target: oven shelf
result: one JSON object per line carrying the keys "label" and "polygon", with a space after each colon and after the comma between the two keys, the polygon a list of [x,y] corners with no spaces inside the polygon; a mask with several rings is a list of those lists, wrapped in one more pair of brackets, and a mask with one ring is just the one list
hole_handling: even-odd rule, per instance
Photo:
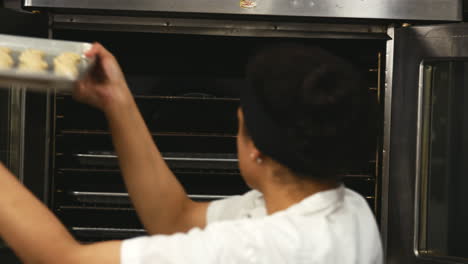
{"label": "oven shelf", "polygon": [[[101,205],[105,205],[132,206],[128,193],[120,193],[98,192],[86,192],[74,191],[69,193],[73,201],[83,204]],[[205,202],[206,201],[212,201],[232,197],[232,195],[220,195],[198,194],[189,194],[188,197],[195,201]],[[60,206],[60,208],[67,209],[82,209],[93,208],[91,209],[102,208],[100,207],[91,207],[69,206]],[[112,207],[108,210],[121,210],[126,208],[116,207]]]}
{"label": "oven shelf", "polygon": [[[135,33],[130,37],[139,39],[137,46],[153,47],[163,45],[166,49],[158,49],[148,53],[146,49],[137,49],[131,54],[118,47],[127,36],[122,37],[122,32],[96,32],[89,36],[93,32],[65,31],[53,33],[62,38],[93,38],[113,46],[122,64],[130,88],[144,120],[153,137],[175,175],[192,199],[200,201],[211,201],[245,193],[250,190],[240,175],[236,152],[236,135],[238,131],[237,113],[240,102],[240,87],[245,84],[245,67],[249,56],[259,47],[270,45],[281,40],[267,38],[250,38],[202,37],[172,35],[156,36],[158,34]],[[51,141],[51,206],[60,219],[80,241],[92,241],[129,238],[146,234],[128,197],[105,116],[101,111],[75,101],[68,95],[56,95],[50,109],[52,130]],[[348,42],[312,39],[303,41],[305,45],[324,46],[349,60],[362,71],[362,88],[374,103],[369,109],[369,113],[381,113],[378,99],[382,100],[383,73],[385,41],[373,42],[352,40]],[[369,163],[351,165],[342,175],[345,186],[361,194],[377,214],[381,184],[378,174],[381,170],[381,156],[376,157],[375,153],[382,153],[377,133],[368,139],[376,142],[376,149],[369,149]],[[192,43],[187,50],[186,42]],[[233,52],[225,53],[230,47]]]}
{"label": "oven shelf", "polygon": [[[211,133],[192,133],[188,132],[184,133],[180,132],[152,132],[151,135],[157,137],[163,137],[167,136],[174,137],[203,137],[226,138],[235,138],[238,137],[234,134]],[[76,129],[64,129],[59,131],[58,135],[62,134],[63,135],[111,135],[110,131],[104,130],[96,130]]]}
{"label": "oven shelf", "polygon": [[[163,158],[171,168],[194,169],[220,169],[227,170],[225,169],[238,170],[238,160],[235,154],[224,154],[212,153],[208,154],[200,153],[163,153]],[[118,167],[118,156],[112,153],[102,152],[90,152],[86,153],[72,154],[72,156],[81,166],[88,167]]]}
{"label": "oven shelf", "polygon": [[[163,153],[203,153],[207,155],[211,154],[236,153],[236,137],[234,134],[220,133],[196,133],[192,132],[182,133],[159,133],[153,133],[153,140],[157,143],[159,150]],[[55,152],[68,154],[87,153],[91,151],[98,152],[113,152],[114,148],[111,135],[106,130],[82,129],[75,130],[67,130],[63,134],[60,129],[55,137],[57,145]]]}
{"label": "oven shelf", "polygon": [[87,227],[80,227],[76,226],[70,228],[71,232],[81,240],[103,240],[120,239],[124,239],[141,236],[147,235],[147,232],[143,229],[118,228],[109,228]]}
{"label": "oven shelf", "polygon": [[[236,170],[225,170],[221,171],[217,170],[215,171],[199,169],[198,170],[182,169],[173,169],[172,171],[176,174],[180,173],[181,174],[194,174],[215,175],[222,174],[228,176],[238,176],[240,171]],[[109,173],[120,174],[121,171],[118,169],[96,168],[71,168],[65,167],[63,168],[57,168],[57,172],[60,173],[66,173],[70,172],[75,173]]]}
{"label": "oven shelf", "polygon": [[93,204],[93,205],[84,206],[72,205],[62,205],[57,208],[60,210],[65,210],[86,211],[94,211],[105,212],[107,211],[111,212],[117,211],[130,212],[134,213],[136,209],[126,206],[128,207],[122,207],[112,206],[114,207],[106,206],[98,206]]}
{"label": "oven shelf", "polygon": [[134,98],[137,99],[155,99],[171,101],[184,101],[182,100],[190,101],[216,101],[235,102],[240,102],[240,98],[219,97],[205,96],[198,96],[200,95],[192,96],[170,96],[150,95],[135,95]]}
{"label": "oven shelf", "polygon": [[365,174],[345,174],[340,176],[346,179],[357,179],[364,180],[375,181],[375,177],[373,175]]}
{"label": "oven shelf", "polygon": [[[136,102],[143,117],[150,131],[157,133],[169,133],[174,132],[192,134],[225,134],[234,135],[237,131],[237,110],[239,106],[239,100],[213,99],[209,99],[195,100],[191,97],[180,97],[184,99],[176,100],[174,96],[149,96],[147,99],[136,98]],[[76,102],[69,97],[64,97],[56,100],[56,131],[69,130],[107,130],[108,126],[104,114],[98,110]]]}

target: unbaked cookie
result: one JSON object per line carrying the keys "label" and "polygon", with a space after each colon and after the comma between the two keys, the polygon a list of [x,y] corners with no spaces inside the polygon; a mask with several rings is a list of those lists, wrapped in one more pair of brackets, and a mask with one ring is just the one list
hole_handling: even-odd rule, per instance
{"label": "unbaked cookie", "polygon": [[9,69],[13,67],[14,62],[11,56],[10,55],[11,50],[8,48],[4,47],[0,47],[0,69]]}
{"label": "unbaked cookie", "polygon": [[25,71],[40,72],[45,71],[48,67],[48,65],[46,61],[44,61],[44,52],[39,50],[29,49],[22,52],[19,58],[20,63],[19,68],[19,70]]}
{"label": "unbaked cookie", "polygon": [[80,55],[70,52],[66,52],[61,54],[54,59],[54,68],[55,74],[63,76],[72,77],[76,77],[78,74],[78,65],[81,59]]}

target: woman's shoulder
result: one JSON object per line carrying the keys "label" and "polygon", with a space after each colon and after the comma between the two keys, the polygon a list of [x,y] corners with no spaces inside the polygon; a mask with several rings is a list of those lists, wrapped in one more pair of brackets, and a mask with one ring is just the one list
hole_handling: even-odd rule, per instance
{"label": "woman's shoulder", "polygon": [[211,202],[208,208],[207,213],[207,223],[210,224],[216,222],[224,221],[229,220],[235,220],[247,218],[255,218],[262,217],[266,215],[265,201],[264,201],[262,193],[256,190],[252,190],[242,195],[231,196],[231,197]]}

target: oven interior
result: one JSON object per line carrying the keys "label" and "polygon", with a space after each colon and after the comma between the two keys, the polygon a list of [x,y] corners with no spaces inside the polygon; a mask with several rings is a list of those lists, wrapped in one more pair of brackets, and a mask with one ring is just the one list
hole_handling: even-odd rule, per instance
{"label": "oven interior", "polygon": [[[164,157],[179,179],[192,199],[208,201],[240,194],[250,190],[241,177],[237,166],[236,145],[237,120],[236,113],[239,103],[239,88],[243,83],[244,69],[249,57],[264,46],[282,42],[298,42],[310,45],[318,45],[348,59],[366,75],[366,84],[361,88],[368,90],[368,96],[376,100],[369,113],[379,117],[373,121],[380,126],[382,122],[381,93],[385,40],[304,39],[234,37],[123,32],[114,32],[71,30],[53,30],[53,38],[90,42],[99,41],[115,54],[121,65],[142,114]],[[128,198],[121,176],[104,115],[97,110],[74,101],[69,94],[54,95],[51,111],[52,134],[50,164],[50,207],[80,241],[94,241],[134,237],[145,233]],[[344,177],[345,184],[363,195],[375,213],[379,214],[379,190],[381,131],[377,130],[369,140],[375,143],[369,151],[369,162],[350,168]]]}

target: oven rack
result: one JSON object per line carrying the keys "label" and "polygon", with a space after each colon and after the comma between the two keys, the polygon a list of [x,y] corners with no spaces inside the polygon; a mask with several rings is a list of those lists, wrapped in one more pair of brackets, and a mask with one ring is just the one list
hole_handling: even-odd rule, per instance
{"label": "oven rack", "polygon": [[[135,211],[133,207],[128,193],[118,193],[96,192],[84,192],[75,191],[68,193],[76,203],[77,202],[81,205],[64,205],[58,206],[59,210],[89,210],[112,211],[126,211],[133,212]],[[195,201],[202,202],[209,202],[213,201],[228,198],[233,196],[231,195],[203,195],[192,194],[187,196]],[[364,197],[371,206],[375,200],[375,195],[369,195]]]}
{"label": "oven rack", "polygon": [[[154,134],[159,135],[170,134],[174,135],[189,134],[207,134],[207,136],[226,135],[234,136],[237,132],[237,119],[236,115],[239,104],[239,99],[233,98],[189,97],[165,96],[136,96],[136,102],[149,129]],[[56,123],[55,131],[59,133],[64,130],[85,131],[104,131],[108,130],[108,126],[104,114],[98,110],[74,101],[70,96],[62,96],[56,99],[55,121]]]}
{"label": "oven rack", "polygon": [[[130,211],[134,211],[130,198],[128,193],[93,192],[87,192],[73,191],[68,193],[70,197],[71,195],[73,201],[78,203],[78,205],[60,205],[58,208],[61,210],[101,210],[103,211],[108,210],[113,211],[117,210]],[[232,195],[218,195],[196,194],[191,194],[187,196],[195,201],[202,202],[209,202],[222,199],[224,199],[234,196]],[[364,197],[371,205],[375,199],[375,195],[369,195]]]}
{"label": "oven rack", "polygon": [[[211,169],[231,169],[236,170],[238,167],[238,160],[235,154],[223,154],[213,153],[209,154],[197,153],[163,153],[163,159],[168,163],[169,167],[174,168]],[[81,166],[89,167],[87,166],[104,167],[118,167],[118,156],[111,153],[99,153],[88,152],[90,153],[76,154],[72,155],[78,162]]]}
{"label": "oven rack", "polygon": [[[165,47],[150,54],[142,49],[137,49],[135,54],[121,53],[116,54],[122,62],[129,86],[150,132],[175,175],[192,199],[203,201],[226,198],[244,193],[250,189],[241,178],[236,154],[237,112],[240,102],[239,96],[247,57],[258,47],[269,45],[277,40],[262,38],[238,38],[194,39],[189,36],[160,36],[153,34],[131,35],[139,44],[149,48],[156,45]],[[74,235],[81,241],[90,241],[127,238],[146,234],[127,194],[104,114],[88,106],[77,103],[69,95],[56,95],[51,109],[53,128],[51,159],[52,174],[51,183],[51,206]],[[369,114],[378,111],[378,103],[381,98],[383,54],[381,48],[359,42],[343,45],[343,41],[304,40],[304,44],[324,46],[351,60],[363,73],[362,89],[375,103],[369,110]],[[342,174],[346,186],[362,194],[377,214],[380,197],[378,191],[380,157],[371,154],[377,150],[369,149],[369,163],[352,166]],[[101,32],[97,33],[68,30],[55,32],[60,38],[90,38],[105,40],[118,51],[120,41],[128,38],[125,33]],[[243,47],[227,53],[225,47]],[[183,44],[186,39],[192,43],[188,49]],[[154,64],[150,58],[158,58],[158,63]],[[212,155],[230,153],[227,157]]]}
{"label": "oven rack", "polygon": [[[236,138],[238,135],[227,133],[208,133],[186,132],[151,132],[150,134],[155,137],[193,137],[199,137],[232,138]],[[78,129],[63,129],[58,131],[57,135],[103,135],[107,136],[112,134],[108,131],[104,130],[79,129]]]}
{"label": "oven rack", "polygon": [[[236,138],[235,134],[201,133],[192,132],[186,133],[169,132],[171,133],[153,133],[153,139],[158,145],[159,150],[163,153],[204,153],[205,155],[229,153],[236,154]],[[105,132],[86,129],[84,130],[67,131],[64,133],[58,132],[55,139],[57,144],[55,155],[59,156],[63,155],[80,154],[89,154],[90,151],[97,152],[102,152],[115,154],[111,135]],[[74,159],[74,157],[68,157]]]}
{"label": "oven rack", "polygon": [[[110,205],[114,204],[117,205],[122,205],[131,206],[132,204],[130,199],[128,193],[121,193],[99,192],[87,192],[73,191],[68,193],[76,203],[77,202],[84,204],[103,205]],[[195,201],[210,201],[222,199],[227,198],[232,196],[230,195],[219,195],[197,194],[189,194],[188,197]]]}
{"label": "oven rack", "polygon": [[136,99],[142,99],[153,100],[155,99],[169,101],[211,101],[232,102],[240,102],[240,98],[224,97],[219,97],[208,95],[203,96],[202,94],[195,94],[194,92],[193,96],[190,96],[190,94],[179,96],[173,96],[151,95],[134,95],[135,100]]}
{"label": "oven rack", "polygon": [[[234,170],[217,170],[195,169],[188,169],[176,168],[172,170],[174,174],[182,173],[187,174],[204,174],[208,175],[213,174],[221,174],[229,176],[237,176],[240,174],[238,169]],[[109,173],[120,174],[121,171],[117,168],[87,168],[67,167],[61,167],[56,169],[58,174],[71,172],[82,173]]]}
{"label": "oven rack", "polygon": [[[181,173],[204,174],[222,174],[227,176],[231,175],[235,176],[240,174],[240,173],[237,167],[235,170],[212,170],[206,169],[184,168],[173,168],[174,174]],[[58,173],[76,172],[87,173],[112,173],[119,174],[121,171],[117,168],[89,168],[67,167],[61,167],[56,169]],[[350,172],[351,173],[346,173],[339,175],[341,177],[345,179],[358,179],[368,181],[375,181],[375,175],[366,173],[362,173]]]}
{"label": "oven rack", "polygon": [[112,228],[90,227],[84,227],[74,226],[70,228],[70,231],[82,241],[108,240],[115,239],[125,239],[130,238],[147,235],[146,229],[134,228]]}

